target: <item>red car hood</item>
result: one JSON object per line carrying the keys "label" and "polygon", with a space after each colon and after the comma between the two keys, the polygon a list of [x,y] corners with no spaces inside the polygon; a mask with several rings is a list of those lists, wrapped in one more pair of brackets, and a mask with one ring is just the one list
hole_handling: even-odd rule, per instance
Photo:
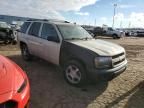
{"label": "red car hood", "polygon": [[[0,98],[2,95],[12,92],[10,93],[17,91],[23,82],[24,80],[24,78],[21,71],[22,71],[17,65],[8,59],[2,56],[0,56]],[[11,95],[13,94],[8,94]]]}

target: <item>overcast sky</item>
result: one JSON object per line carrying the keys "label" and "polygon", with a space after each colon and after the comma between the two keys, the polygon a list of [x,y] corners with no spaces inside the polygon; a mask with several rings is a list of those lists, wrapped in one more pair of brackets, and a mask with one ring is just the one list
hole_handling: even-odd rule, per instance
{"label": "overcast sky", "polygon": [[0,14],[6,15],[10,15],[23,16],[37,18],[47,18],[64,19],[72,22],[76,22],[80,24],[97,25],[101,26],[104,24],[108,24],[106,25],[112,26],[113,8],[114,8],[113,4],[117,4],[116,10],[115,21],[115,27],[144,27],[144,8],[143,3],[144,5],[144,0],[0,0]]}

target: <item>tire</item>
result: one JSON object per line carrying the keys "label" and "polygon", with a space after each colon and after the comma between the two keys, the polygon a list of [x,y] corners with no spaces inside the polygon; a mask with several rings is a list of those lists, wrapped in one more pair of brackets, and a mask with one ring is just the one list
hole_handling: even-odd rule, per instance
{"label": "tire", "polygon": [[122,37],[117,37],[117,39],[120,39]]}
{"label": "tire", "polygon": [[113,39],[118,39],[118,36],[115,34],[112,35]]}
{"label": "tire", "polygon": [[25,61],[30,61],[32,58],[29,52],[28,48],[26,44],[23,44],[21,47],[21,52],[22,56]]}
{"label": "tire", "polygon": [[86,82],[87,77],[86,79],[86,73],[83,65],[80,63],[74,60],[70,61],[69,62],[65,64],[64,69],[64,77],[67,82],[72,85],[75,86],[79,87],[80,86],[84,85]]}
{"label": "tire", "polygon": [[12,45],[16,45],[17,43],[16,39],[15,41],[14,39],[12,42]]}

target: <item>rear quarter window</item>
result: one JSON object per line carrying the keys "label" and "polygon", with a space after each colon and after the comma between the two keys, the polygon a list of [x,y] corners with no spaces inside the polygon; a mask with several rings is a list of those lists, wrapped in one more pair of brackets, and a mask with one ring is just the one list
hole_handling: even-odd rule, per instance
{"label": "rear quarter window", "polygon": [[22,33],[26,33],[26,32],[28,28],[31,23],[32,22],[25,22],[22,26],[20,30]]}

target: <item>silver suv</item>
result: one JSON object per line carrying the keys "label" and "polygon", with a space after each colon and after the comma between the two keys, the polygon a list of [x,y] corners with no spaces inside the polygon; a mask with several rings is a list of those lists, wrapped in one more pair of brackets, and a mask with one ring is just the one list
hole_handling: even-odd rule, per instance
{"label": "silver suv", "polygon": [[18,38],[22,54],[24,60],[30,60],[32,56],[33,55],[39,57],[59,66],[62,67],[66,81],[71,84],[74,85],[78,86],[83,84],[89,80],[93,81],[102,79],[107,81],[112,79],[120,74],[126,70],[127,64],[126,56],[124,48],[118,45],[112,43],[97,39],[93,39],[89,33],[80,26],[75,24],[72,24],[66,21],[52,20],[33,20],[31,21],[26,21],[21,28],[20,32],[18,34]]}

